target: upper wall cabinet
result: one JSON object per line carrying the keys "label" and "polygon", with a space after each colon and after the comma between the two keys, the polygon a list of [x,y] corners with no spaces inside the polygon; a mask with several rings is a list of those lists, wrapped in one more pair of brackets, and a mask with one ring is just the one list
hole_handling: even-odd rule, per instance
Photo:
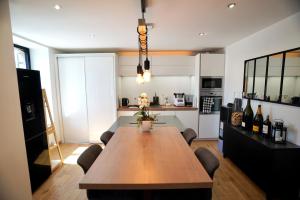
{"label": "upper wall cabinet", "polygon": [[[193,56],[175,55],[163,55],[157,56],[159,55],[155,56],[149,56],[149,59],[151,64],[151,68],[150,68],[153,76],[190,76],[194,75],[195,67],[195,57]],[[124,56],[120,55],[119,58],[119,76],[136,76],[136,67],[138,63],[138,56]]]}
{"label": "upper wall cabinet", "polygon": [[245,61],[244,76],[244,97],[259,100],[285,104],[291,105],[300,106],[300,48],[264,56],[252,59]]}
{"label": "upper wall cabinet", "polygon": [[200,76],[224,76],[224,72],[225,58],[224,54],[201,54],[201,61],[200,72]]}

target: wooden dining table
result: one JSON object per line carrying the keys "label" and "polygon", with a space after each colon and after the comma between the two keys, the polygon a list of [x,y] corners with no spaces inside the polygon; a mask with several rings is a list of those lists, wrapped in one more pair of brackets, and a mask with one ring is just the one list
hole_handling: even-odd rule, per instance
{"label": "wooden dining table", "polygon": [[136,127],[119,127],[110,141],[81,180],[79,184],[79,189],[114,190],[134,190],[171,189],[211,188],[213,182],[201,164],[188,144],[187,144],[177,127],[154,127],[151,132],[142,132],[140,128]]}

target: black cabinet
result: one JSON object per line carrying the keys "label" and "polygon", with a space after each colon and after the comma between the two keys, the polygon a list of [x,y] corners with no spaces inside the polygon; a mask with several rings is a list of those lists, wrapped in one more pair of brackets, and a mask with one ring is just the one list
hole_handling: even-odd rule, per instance
{"label": "black cabinet", "polygon": [[224,124],[223,147],[223,151],[224,157],[228,157],[256,183],[260,187],[266,192],[268,199],[299,199],[300,157],[300,146],[288,142],[285,144],[274,144],[269,140],[253,134],[252,132],[242,130],[242,129],[234,127],[229,124]]}

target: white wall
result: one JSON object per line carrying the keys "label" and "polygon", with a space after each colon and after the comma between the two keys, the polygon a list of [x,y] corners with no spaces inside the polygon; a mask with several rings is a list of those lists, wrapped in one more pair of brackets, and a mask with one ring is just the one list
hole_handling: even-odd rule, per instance
{"label": "white wall", "polygon": [[146,92],[152,101],[152,97],[156,94],[160,99],[160,104],[164,104],[164,97],[168,97],[170,103],[173,103],[173,99],[174,97],[173,92],[177,93],[194,94],[194,78],[189,76],[154,76],[149,83],[139,84],[136,83],[136,77],[119,77],[119,98],[125,97],[129,98],[130,104],[137,104],[137,100],[133,100],[138,97],[142,92]]}
{"label": "white wall", "polygon": [[[273,53],[298,47],[300,47],[300,12],[295,14],[264,29],[231,45],[226,47],[225,70],[225,94],[224,103],[233,102],[234,93],[242,94],[244,62],[245,60]],[[300,145],[300,125],[299,121],[300,111],[299,107],[288,106],[263,102],[253,101],[252,100],[254,112],[256,110],[258,102],[262,104],[264,115],[270,113],[272,119],[278,118],[282,119],[288,124],[289,140]]]}
{"label": "white wall", "polygon": [[0,189],[0,199],[6,200],[28,200],[32,198],[30,184],[24,137],[22,123],[18,89],[15,65],[14,61],[12,35],[9,12],[8,0],[1,0],[0,3],[0,68],[0,109],[1,113],[0,118],[0,125],[1,129],[0,133],[1,137],[0,142]]}
{"label": "white wall", "polygon": [[[29,48],[30,50],[31,69],[40,71],[42,88],[46,89],[46,91],[52,115],[56,128],[57,133],[58,141],[61,141],[61,137],[60,132],[61,132],[59,120],[59,116],[57,106],[56,87],[55,64],[55,54],[60,52],[56,50],[45,46],[44,46],[32,41],[13,35],[13,43]],[[54,141],[48,141],[53,142]],[[49,119],[48,122],[49,124]]]}

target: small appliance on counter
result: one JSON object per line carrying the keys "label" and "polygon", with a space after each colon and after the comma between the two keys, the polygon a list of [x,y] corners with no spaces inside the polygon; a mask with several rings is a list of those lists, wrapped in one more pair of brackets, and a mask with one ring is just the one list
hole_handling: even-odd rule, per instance
{"label": "small appliance on counter", "polygon": [[185,100],[185,106],[192,107],[194,102],[194,95],[186,95],[184,96]]}
{"label": "small appliance on counter", "polygon": [[123,107],[127,107],[129,104],[129,99],[127,98],[122,98],[122,102],[121,106]]}
{"label": "small appliance on counter", "polygon": [[184,95],[185,97],[184,93],[174,93],[174,98],[175,96],[174,101],[174,105],[177,106],[185,106],[185,100]]}

